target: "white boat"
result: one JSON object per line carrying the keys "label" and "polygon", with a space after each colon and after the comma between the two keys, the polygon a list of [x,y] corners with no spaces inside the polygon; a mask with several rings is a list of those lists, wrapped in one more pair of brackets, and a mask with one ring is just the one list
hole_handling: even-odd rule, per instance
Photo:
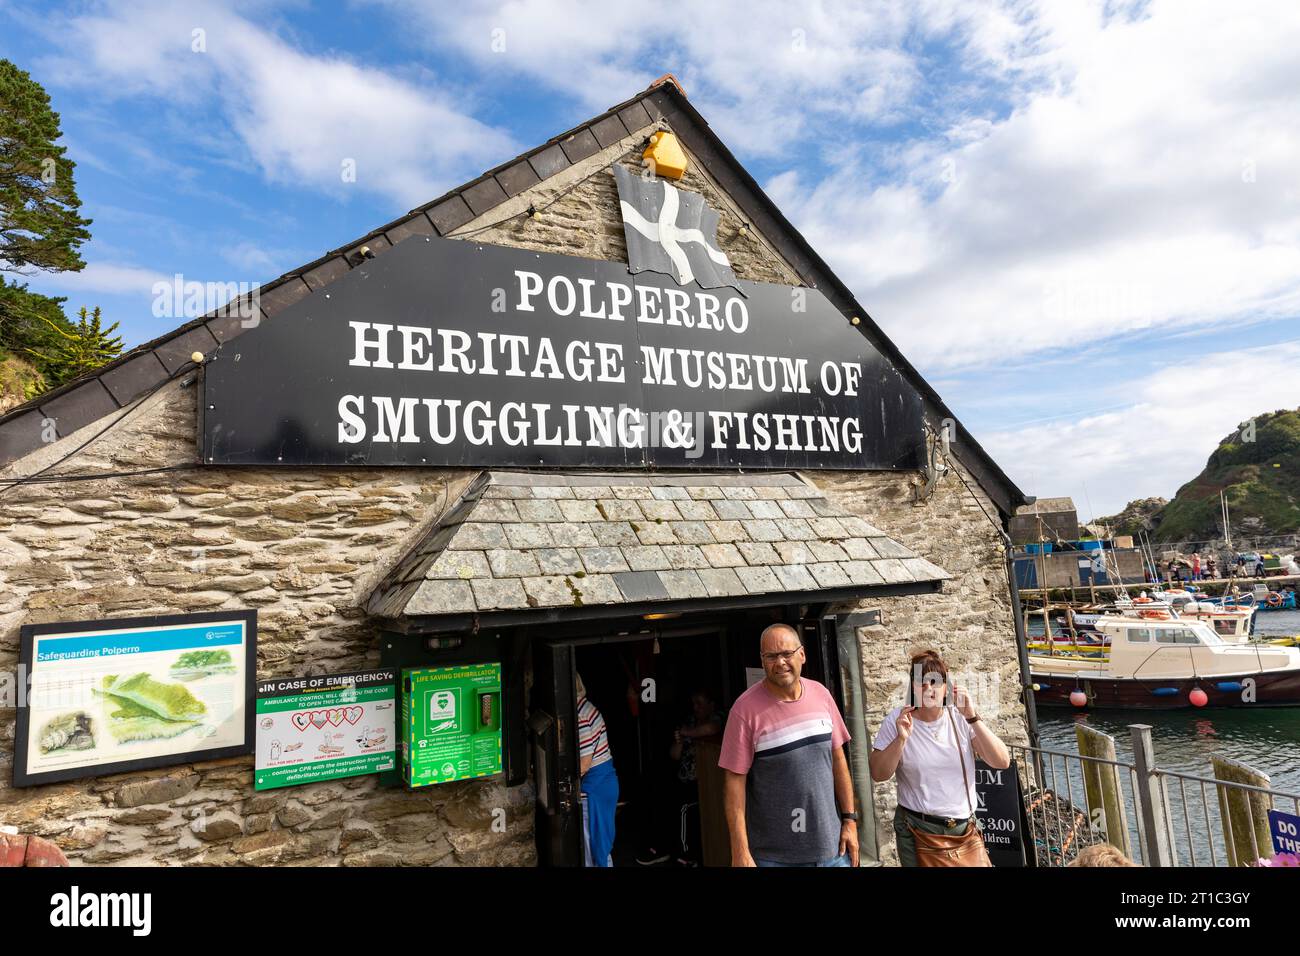
{"label": "white boat", "polygon": [[1193,706],[1300,706],[1300,649],[1274,644],[1229,642],[1220,637],[1208,622],[1186,618],[1144,616],[1140,613],[1132,616],[1103,616],[1095,625],[1109,643],[1104,651],[1090,654],[1030,653],[1029,660],[1037,704],[1051,705],[1162,709]]}

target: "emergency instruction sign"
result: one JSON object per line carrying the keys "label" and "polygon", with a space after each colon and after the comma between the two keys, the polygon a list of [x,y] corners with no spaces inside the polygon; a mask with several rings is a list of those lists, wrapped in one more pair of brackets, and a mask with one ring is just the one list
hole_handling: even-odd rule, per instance
{"label": "emergency instruction sign", "polygon": [[403,670],[401,712],[404,780],[411,788],[496,774],[502,771],[501,719],[501,664],[494,662]]}
{"label": "emergency instruction sign", "polygon": [[256,705],[255,791],[393,770],[395,757],[395,673],[392,669],[346,674],[282,678],[258,682]]}

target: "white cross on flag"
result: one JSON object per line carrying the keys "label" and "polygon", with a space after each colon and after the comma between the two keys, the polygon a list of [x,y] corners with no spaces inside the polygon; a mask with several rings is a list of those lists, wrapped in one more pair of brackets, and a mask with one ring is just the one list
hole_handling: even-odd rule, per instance
{"label": "white cross on flag", "polygon": [[717,246],[718,214],[707,206],[701,195],[677,189],[664,180],[643,178],[625,166],[615,165],[613,169],[618,188],[630,269],[633,274],[648,270],[669,275],[682,285],[695,281],[702,288],[732,287],[740,291],[739,284],[727,257]]}

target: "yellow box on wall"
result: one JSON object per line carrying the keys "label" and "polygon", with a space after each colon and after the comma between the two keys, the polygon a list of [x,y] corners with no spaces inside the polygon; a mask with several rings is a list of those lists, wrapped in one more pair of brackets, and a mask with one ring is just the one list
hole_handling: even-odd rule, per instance
{"label": "yellow box on wall", "polygon": [[649,144],[643,153],[643,159],[656,175],[676,180],[681,179],[687,168],[688,162],[685,154],[674,134],[666,131],[659,131],[651,135]]}

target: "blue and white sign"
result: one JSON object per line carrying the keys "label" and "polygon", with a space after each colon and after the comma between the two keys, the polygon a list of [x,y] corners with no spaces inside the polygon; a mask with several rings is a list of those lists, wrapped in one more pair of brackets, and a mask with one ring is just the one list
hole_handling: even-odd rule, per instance
{"label": "blue and white sign", "polygon": [[255,610],[84,622],[29,625],[21,630],[21,660],[28,683],[19,704],[14,767],[14,786],[25,786],[251,753],[253,744],[253,689],[255,674],[256,614]]}
{"label": "blue and white sign", "polygon": [[1300,855],[1300,817],[1277,810],[1268,810],[1270,832],[1275,852]]}

